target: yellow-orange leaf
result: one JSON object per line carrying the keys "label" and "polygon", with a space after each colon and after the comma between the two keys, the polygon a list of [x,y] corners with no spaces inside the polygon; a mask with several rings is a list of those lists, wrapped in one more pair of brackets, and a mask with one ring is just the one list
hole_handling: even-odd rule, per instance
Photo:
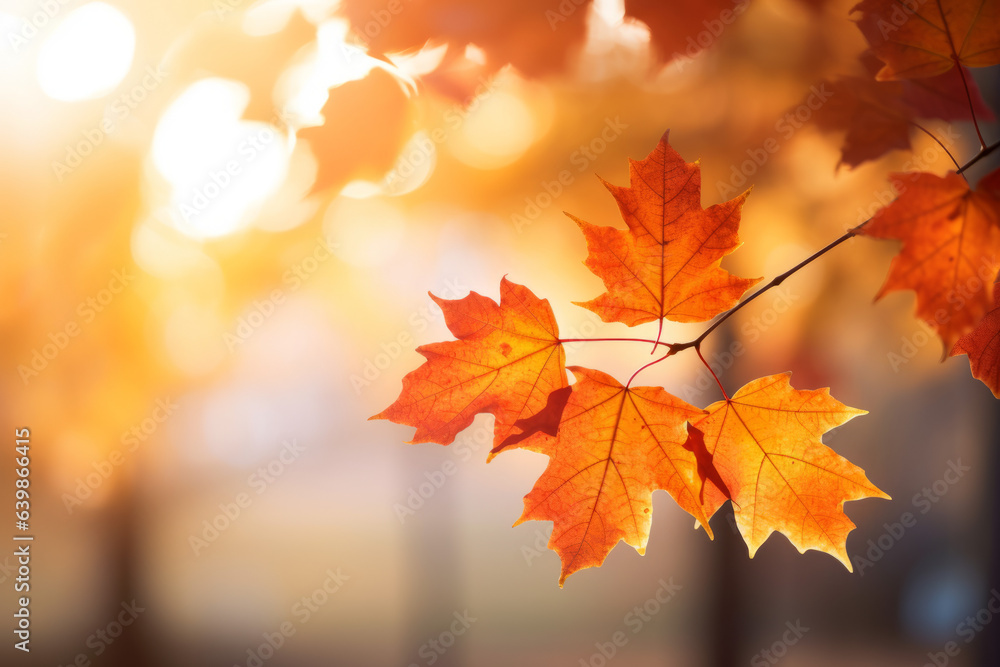
{"label": "yellow-orange leaf", "polygon": [[968,354],[973,375],[989,387],[997,398],[1000,398],[1000,284],[994,284],[994,308],[982,320],[974,330],[959,340],[951,351],[951,355]]}
{"label": "yellow-orange leaf", "polygon": [[896,290],[913,289],[917,295],[917,315],[935,329],[944,341],[946,350],[950,350],[958,339],[972,329],[993,305],[989,288],[1000,267],[1000,199],[996,198],[999,171],[983,179],[977,191],[972,191],[962,177],[954,173],[941,177],[929,173],[893,174],[893,179],[906,184],[904,192],[888,206],[880,210],[860,232],[875,238],[903,240],[901,252],[893,259],[887,279],[876,298]]}
{"label": "yellow-orange leaf", "polygon": [[[873,76],[850,76],[824,83],[830,90],[829,100],[816,111],[814,118],[818,127],[826,132],[846,131],[840,163],[853,168],[868,160],[875,160],[891,150],[911,150],[910,136],[917,118],[938,118],[944,120],[969,120],[970,108],[963,79],[964,75],[975,112],[980,121],[993,119],[993,114],[985,103],[975,82],[966,70],[953,69],[941,75],[904,81],[876,81]],[[873,72],[883,65],[873,55],[865,54],[862,59],[864,66]]]}
{"label": "yellow-orange leaf", "polygon": [[468,427],[479,412],[495,415],[495,446],[507,438],[517,420],[529,417],[544,408],[551,392],[567,385],[564,350],[558,338],[558,328],[547,300],[539,299],[528,289],[505,279],[501,283],[501,304],[474,292],[459,300],[434,299],[442,309],[448,328],[459,340],[421,346],[417,349],[428,361],[404,377],[401,395],[392,405],[370,419],[385,419],[417,428],[411,443],[428,442],[450,444],[459,432]]}
{"label": "yellow-orange leaf", "polygon": [[741,211],[748,192],[730,201],[703,209],[700,201],[701,175],[698,163],[688,164],[669,144],[666,132],[654,150],[644,160],[630,160],[630,187],[620,187],[604,182],[616,199],[628,230],[593,225],[570,215],[579,225],[587,240],[589,255],[585,264],[604,281],[607,292],[590,301],[578,304],[596,312],[605,322],[620,322],[633,326],[665,318],[677,322],[705,321],[732,307],[748,289],[760,280],[739,278],[720,268],[721,259],[739,247],[738,231]]}
{"label": "yellow-orange leaf", "polygon": [[853,10],[862,12],[859,26],[878,57],[886,64],[878,74],[879,80],[925,77],[941,74],[951,69],[956,62],[969,67],[985,67],[1000,63],[1000,0],[927,0],[903,2],[899,0],[862,0]]}
{"label": "yellow-orange leaf", "polygon": [[[848,407],[831,397],[827,389],[804,391],[791,387],[789,372],[753,380],[730,398],[708,406],[708,415],[693,424],[701,431],[715,468],[731,494],[737,526],[748,546],[751,558],[773,532],[782,532],[801,553],[812,548],[837,557],[848,569],[852,569],[846,549],[846,536],[855,526],[843,512],[843,502],[871,497],[890,498],[870,483],[862,470],[821,443],[822,434],[866,411]],[[706,511],[711,515],[727,497],[707,480],[705,497]]]}
{"label": "yellow-orange leaf", "polygon": [[494,452],[513,446],[549,455],[549,464],[524,501],[524,511],[516,525],[528,520],[553,521],[553,530],[548,546],[559,554],[562,564],[560,587],[569,575],[583,568],[600,566],[613,547],[621,540],[643,553],[648,540],[652,505],[652,490],[664,489],[711,533],[707,516],[699,500],[702,484],[695,452],[685,446],[688,439],[686,422],[705,413],[658,387],[627,388],[605,373],[580,367],[570,367],[577,379],[564,405],[556,436],[546,434],[547,418],[525,420],[519,425],[532,430],[500,445]]}

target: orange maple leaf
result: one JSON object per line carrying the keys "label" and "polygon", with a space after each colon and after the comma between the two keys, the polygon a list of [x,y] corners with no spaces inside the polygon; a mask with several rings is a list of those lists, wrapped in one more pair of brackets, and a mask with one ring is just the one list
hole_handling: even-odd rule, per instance
{"label": "orange maple leaf", "polygon": [[310,191],[319,192],[342,187],[354,178],[378,182],[392,169],[406,141],[415,130],[412,104],[397,78],[381,69],[374,69],[365,77],[330,89],[328,99],[322,110],[324,121],[320,126],[303,128],[297,135],[308,142],[318,161],[317,175]]}
{"label": "orange maple leaf", "polygon": [[[468,44],[474,44],[485,55],[484,74],[491,75],[509,63],[528,76],[543,76],[565,70],[573,63],[586,42],[589,18],[592,14],[591,0],[539,3],[535,0],[509,0],[505,2],[484,2],[473,0],[344,0],[338,10],[351,23],[353,39],[364,44],[373,56],[417,50],[429,43],[447,43],[451,53],[460,53]],[[713,43],[723,31],[747,9],[750,0],[704,0],[698,3],[666,2],[659,0],[625,0],[626,15],[641,20],[649,27],[652,43],[664,62],[682,54],[690,57]]]}
{"label": "orange maple leaf", "polygon": [[975,80],[966,68],[956,68],[940,75],[902,81],[904,102],[914,110],[917,116],[924,118],[936,118],[944,120],[970,121],[970,109],[968,99],[972,99],[972,109],[979,121],[994,121],[995,117],[991,109],[985,102]]}
{"label": "orange maple leaf", "polygon": [[889,499],[887,495],[869,482],[862,470],[823,444],[822,434],[866,411],[848,407],[831,397],[828,389],[806,391],[794,389],[789,382],[790,372],[753,380],[730,398],[709,406],[707,416],[693,423],[703,433],[706,447],[712,456],[714,467],[729,490],[719,490],[711,480],[706,480],[705,511],[710,515],[731,495],[737,525],[748,546],[751,558],[773,532],[782,532],[800,552],[813,549],[831,554],[852,570],[846,547],[847,534],[855,527],[843,511],[843,502],[872,497]]}
{"label": "orange maple leaf", "polygon": [[[962,76],[969,73],[954,69],[937,76],[901,81],[875,81],[874,74],[881,66],[881,62],[869,53],[865,53],[860,61],[870,72],[866,77],[850,76],[824,83],[832,89],[830,99],[815,112],[817,127],[825,131],[846,131],[840,163],[853,168],[868,160],[873,160],[894,149],[907,150],[911,148],[910,135],[918,118],[938,118],[944,120],[968,120],[970,111]],[[969,77],[967,82],[975,113],[980,120],[992,120],[994,116],[983,100],[975,81]]]}
{"label": "orange maple leaf", "polygon": [[638,161],[630,160],[630,187],[619,187],[602,180],[617,201],[628,230],[590,224],[567,213],[580,227],[586,237],[589,251],[586,265],[603,280],[608,291],[590,301],[576,303],[595,312],[606,322],[620,322],[633,326],[665,318],[678,322],[698,322],[707,320],[732,307],[748,289],[760,280],[739,278],[720,268],[721,259],[739,247],[738,230],[741,210],[749,191],[727,202],[703,209],[700,202],[701,172],[697,163],[687,163],[668,143],[668,131],[646,158]]}
{"label": "orange maple leaf", "polygon": [[526,419],[518,425],[527,429],[495,448],[493,454],[512,447],[523,448],[550,456],[548,465],[524,501],[524,512],[515,525],[530,520],[553,521],[553,530],[548,546],[561,557],[560,587],[569,575],[583,568],[600,566],[620,539],[644,554],[650,530],[653,489],[664,489],[712,535],[708,517],[699,499],[703,485],[696,454],[685,446],[688,439],[686,422],[705,413],[658,387],[625,387],[606,373],[580,367],[569,367],[577,379],[565,401],[556,435],[540,425],[550,419]]}
{"label": "orange maple leaf", "polygon": [[859,26],[875,53],[886,64],[877,75],[880,80],[926,77],[944,73],[953,67],[956,62],[967,67],[985,67],[1000,63],[1000,0],[925,0],[921,2],[901,2],[897,0],[863,0],[852,10],[861,12]]}
{"label": "orange maple leaf", "polygon": [[989,387],[997,398],[1000,398],[1000,283],[993,285],[995,308],[985,316],[975,329],[958,341],[951,351],[951,356],[962,354],[968,355],[973,375]]}
{"label": "orange maple leaf", "polygon": [[880,210],[859,232],[870,237],[903,241],[902,249],[892,262],[888,276],[876,299],[894,290],[913,289],[917,294],[917,315],[937,331],[949,351],[957,339],[973,329],[992,305],[989,289],[1000,267],[1000,174],[999,169],[983,180],[974,192],[960,175],[953,172],[941,177],[929,173],[893,174],[891,178],[908,184],[900,196],[888,206]]}
{"label": "orange maple leaf", "polygon": [[544,75],[563,69],[569,62],[570,58],[585,42],[589,0],[571,3],[566,7],[554,5],[548,7],[540,5],[534,0],[509,0],[505,2],[476,2],[472,0],[423,0],[419,1],[347,0],[338,8],[351,23],[353,37],[364,44],[372,55],[417,50],[429,42],[446,42],[459,51],[473,43],[485,53],[489,75],[509,63],[528,75]]}
{"label": "orange maple leaf", "polygon": [[750,0],[702,0],[698,2],[665,2],[661,0],[625,0],[625,15],[642,20],[650,28],[650,39],[664,62],[682,54],[691,58],[704,48],[708,48],[719,38],[729,25],[735,22],[749,7]]}
{"label": "orange maple leaf", "polygon": [[558,328],[547,300],[539,299],[528,289],[503,278],[500,303],[474,292],[459,300],[447,300],[431,296],[442,309],[448,328],[459,340],[426,345],[416,348],[428,361],[403,378],[403,389],[395,403],[369,419],[385,419],[417,428],[411,443],[431,442],[449,445],[459,432],[468,427],[479,412],[495,415],[495,446],[510,435],[515,422],[542,410],[552,392],[566,386],[565,354],[558,337]]}
{"label": "orange maple leaf", "polygon": [[910,132],[915,115],[902,100],[902,85],[897,82],[880,82],[861,77],[849,76],[839,80],[827,82],[832,92],[830,100],[816,112],[816,125],[824,131],[835,131],[846,130],[840,163],[853,168],[868,160],[873,160],[892,150],[908,150],[910,146]]}

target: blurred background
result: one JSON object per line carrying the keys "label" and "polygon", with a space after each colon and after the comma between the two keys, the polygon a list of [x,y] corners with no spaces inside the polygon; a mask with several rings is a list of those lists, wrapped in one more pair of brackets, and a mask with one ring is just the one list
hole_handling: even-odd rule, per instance
{"label": "blurred background", "polygon": [[[953,165],[938,144],[914,130],[911,150],[893,150],[852,170],[840,164],[843,135],[822,124],[823,81],[863,73],[864,39],[848,15],[853,1],[759,0],[695,5],[607,0],[491,3],[450,0],[182,0],[172,1],[5,0],[0,6],[0,263],[4,424],[31,428],[33,557],[31,655],[4,644],[3,665],[316,665],[635,666],[1000,664],[999,631],[980,612],[1000,585],[997,403],[960,357],[941,364],[940,341],[913,317],[914,295],[896,293],[873,305],[894,245],[856,238],[763,297],[709,339],[706,351],[730,393],[755,377],[790,370],[797,389],[832,386],[835,398],[870,411],[825,438],[894,500],[850,503],[852,574],[823,553],[800,554],[776,534],[751,561],[725,510],[714,518],[714,543],[661,491],[645,557],[619,545],[602,568],[577,573],[558,589],[559,557],[545,548],[551,525],[534,522],[510,528],[546,460],[526,451],[511,452],[486,465],[492,419],[481,415],[453,446],[407,445],[412,429],[368,419],[397,397],[403,375],[421,364],[416,345],[451,338],[428,292],[455,299],[473,290],[497,299],[502,275],[550,300],[564,337],[655,336],[654,325],[627,330],[571,304],[600,294],[602,283],[583,266],[585,240],[563,210],[597,224],[621,225],[615,203],[595,176],[626,184],[629,158],[644,158],[665,130],[681,156],[701,162],[706,207],[754,187],[743,214],[743,247],[723,263],[737,275],[774,277],[892,200],[889,172],[918,169],[942,174]],[[721,397],[695,355],[682,353],[642,377],[702,407]],[[643,345],[570,345],[568,362],[600,368],[623,380],[650,357]],[[979,150],[970,122],[925,121],[961,163]],[[0,555],[4,608],[14,613],[16,558]],[[1000,107],[995,69],[974,72],[987,106]],[[704,325],[666,325],[663,340],[690,340]],[[13,494],[13,464],[4,463],[1,484]],[[993,158],[969,171],[972,182],[997,164]],[[996,124],[982,123],[987,140],[996,140]]]}

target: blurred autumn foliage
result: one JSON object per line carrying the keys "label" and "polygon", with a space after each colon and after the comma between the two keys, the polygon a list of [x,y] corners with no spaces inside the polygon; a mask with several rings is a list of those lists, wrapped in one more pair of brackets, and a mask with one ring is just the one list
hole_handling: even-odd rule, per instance
{"label": "blurred autumn foliage", "polygon": [[[918,171],[959,184],[947,174],[995,139],[996,86],[989,83],[997,25],[994,0],[975,18],[959,0],[922,4],[954,11],[972,40],[951,54],[937,35],[930,59],[914,60],[901,29],[885,40],[877,21],[896,22],[892,7],[876,0],[714,0],[702,3],[598,0],[493,3],[464,0],[202,0],[45,3],[15,0],[0,11],[7,47],[0,56],[3,215],[0,227],[0,323],[9,370],[1,387],[9,420],[32,425],[54,513],[71,515],[135,509],[136,483],[166,508],[190,488],[212,488],[219,466],[242,475],[252,438],[277,440],[273,406],[283,394],[296,396],[295,418],[336,435],[330,446],[371,464],[356,442],[375,437],[363,419],[391,402],[417,345],[444,333],[443,317],[426,291],[457,300],[473,289],[494,295],[503,274],[548,298],[565,337],[627,331],[568,304],[601,291],[601,281],[580,264],[588,250],[565,209],[594,224],[616,224],[620,214],[595,177],[626,183],[627,158],[642,157],[668,127],[680,153],[701,163],[705,209],[753,190],[742,212],[741,250],[720,260],[731,275],[773,277],[896,200],[900,182],[889,174]],[[704,348],[731,390],[784,369],[794,370],[796,388],[839,386],[838,398],[876,413],[904,394],[956,378],[914,318],[912,297],[894,297],[872,309],[868,304],[898,247],[856,239],[799,274],[761,311],[740,312],[726,333],[748,344],[740,353],[725,335]],[[150,438],[149,446],[83,500],[74,491],[164,396],[191,396],[200,407]],[[715,386],[695,358],[648,380],[704,406]],[[621,380],[647,360],[648,352],[573,349],[568,361],[601,368]],[[973,369],[986,383],[996,355],[972,320],[945,336],[957,352],[973,352]],[[865,467],[873,479],[918,483],[897,467],[906,443],[891,441]],[[359,540],[344,558],[386,569],[395,536],[376,554]],[[963,202],[987,196],[975,183],[996,164],[990,154],[968,170]],[[161,544],[185,546],[188,525],[149,522]],[[984,326],[997,321],[985,282],[976,295]],[[684,340],[699,329],[667,322],[664,340]],[[337,482],[354,494],[369,490],[354,470]],[[358,526],[384,525],[372,501]],[[637,336],[658,337],[652,321]]]}
{"label": "blurred autumn foliage", "polygon": [[[5,308],[8,356],[18,372],[7,377],[12,413],[44,415],[62,405],[50,455],[70,479],[78,472],[73,461],[86,462],[137,418],[154,395],[207,380],[224,368],[231,350],[224,336],[257,297],[282,284],[290,263],[313,252],[316,236],[338,237],[328,220],[341,208],[364,210],[368,203],[335,205],[345,195],[389,193],[401,196],[422,185],[425,199],[450,190],[455,207],[491,199],[501,212],[525,198],[503,182],[561,169],[560,147],[592,132],[576,109],[582,104],[593,118],[626,108],[654,109],[639,99],[678,99],[676,90],[698,83],[671,120],[660,113],[630,112],[628,126],[689,125],[693,135],[724,126],[725,76],[709,87],[696,74],[718,65],[698,52],[732,29],[748,5],[740,2],[719,19],[720,6],[629,2],[624,11],[567,1],[539,12],[532,4],[400,1],[387,3],[353,2],[296,7],[282,3],[185,2],[153,8],[137,2],[114,5],[131,21],[133,48],[124,50],[130,64],[121,79],[69,102],[44,101],[55,94],[32,65],[50,51],[65,61],[78,56],[30,30],[4,62],[5,87],[21,91],[4,113],[7,248],[20,248],[1,269],[13,298]],[[778,20],[785,45],[794,45],[806,70],[832,65],[834,36],[822,47],[798,34],[815,20],[809,15],[760,13],[759,20]],[[104,290],[115,270],[130,276],[127,288],[93,311],[82,304]],[[803,71],[791,71],[772,100],[775,108],[794,101]],[[765,64],[771,47],[742,34],[730,48],[751,50]],[[343,295],[342,307],[372,301],[373,284]],[[102,35],[100,22],[75,28],[112,46],[118,34]],[[591,148],[572,169],[590,170],[600,153]],[[463,161],[487,169],[488,180],[460,170]],[[81,332],[66,346],[60,332],[75,322]],[[592,80],[590,92],[574,93],[572,80]],[[350,281],[350,261],[330,272]],[[633,129],[615,152],[639,142]],[[731,131],[759,132],[741,121]],[[367,306],[354,316],[364,323]]]}

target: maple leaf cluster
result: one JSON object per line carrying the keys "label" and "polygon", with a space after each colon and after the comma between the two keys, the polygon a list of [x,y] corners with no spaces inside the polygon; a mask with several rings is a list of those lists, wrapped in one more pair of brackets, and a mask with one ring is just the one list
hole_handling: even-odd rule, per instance
{"label": "maple leaf cluster", "polygon": [[[862,413],[833,399],[826,390],[804,391],[793,388],[786,373],[754,380],[733,395],[704,409],[689,404],[660,387],[624,385],[602,371],[565,365],[565,355],[551,307],[526,288],[503,278],[499,304],[474,292],[459,300],[436,299],[456,340],[418,347],[427,362],[405,377],[399,399],[375,417],[416,427],[412,442],[450,443],[480,413],[494,414],[494,445],[489,458],[516,447],[548,455],[549,464],[525,500],[520,521],[545,520],[554,522],[549,545],[562,559],[561,585],[573,571],[600,565],[620,539],[643,553],[649,537],[653,490],[663,489],[711,535],[710,518],[728,499],[733,501],[737,524],[753,555],[772,532],[783,532],[799,550],[816,549],[830,553],[851,569],[846,550],[846,534],[855,526],[842,511],[844,501],[887,496],[868,481],[863,471],[822,444],[821,434]],[[700,166],[685,162],[664,137],[644,160],[630,161],[631,185],[623,188],[605,182],[618,204],[628,229],[597,226],[575,218],[588,242],[587,266],[604,281],[607,291],[582,305],[609,321],[635,326],[649,321],[704,322],[733,307],[759,279],[738,278],[719,267],[721,259],[738,248],[740,213],[748,194],[702,209]],[[567,369],[577,381],[568,384]]]}
{"label": "maple leaf cluster", "polygon": [[972,110],[980,120],[993,120],[993,114],[984,102],[977,86],[966,68],[990,66],[1000,62],[1000,3],[995,0],[926,0],[907,2],[892,0],[863,0],[851,10],[859,15],[858,26],[871,47],[859,58],[859,72],[826,82],[832,91],[831,99],[816,112],[816,121],[821,130],[845,132],[841,163],[851,167],[876,159],[892,150],[910,150],[910,132],[923,129],[918,120],[968,121]]}
{"label": "maple leaf cluster", "polygon": [[[949,356],[968,354],[973,372],[1000,398],[1000,332],[996,283],[1000,262],[1000,169],[982,178],[975,189],[971,188],[960,168],[941,176],[925,172],[890,175],[900,195],[859,229],[869,237],[902,241],[902,248],[892,262],[887,278],[876,298],[897,290],[913,290],[917,297],[917,316],[938,333]],[[858,23],[874,54],[883,63],[870,87],[891,85],[901,92],[922,90],[930,93],[911,107],[929,111],[921,115],[949,120],[972,120],[982,141],[977,119],[993,119],[966,68],[1000,65],[1000,0],[937,0],[920,3],[899,3],[892,0],[864,0],[854,8],[862,14]],[[861,161],[849,129],[842,160],[852,166]],[[964,114],[954,114],[947,107],[963,100],[967,100]]]}
{"label": "maple leaf cluster", "polygon": [[[701,171],[672,149],[666,133],[646,159],[630,161],[630,186],[604,183],[617,202],[627,229],[595,225],[568,214],[584,233],[588,248],[586,266],[604,282],[605,292],[578,304],[608,321],[631,326],[659,322],[655,347],[666,346],[666,354],[636,371],[624,384],[600,370],[565,365],[564,343],[548,302],[504,277],[499,303],[476,293],[454,301],[436,299],[456,340],[418,347],[427,362],[405,377],[399,399],[375,417],[417,428],[412,442],[449,443],[481,413],[495,415],[492,457],[514,448],[546,454],[549,463],[525,499],[521,519],[553,522],[549,545],[562,559],[561,583],[579,569],[601,565],[619,540],[643,552],[650,536],[652,491],[664,490],[712,536],[710,518],[729,500],[751,557],[774,531],[784,534],[801,553],[810,548],[831,554],[851,570],[845,542],[854,525],[842,510],[845,501],[890,497],[867,480],[864,471],[823,444],[822,434],[865,412],[836,401],[828,391],[793,388],[788,372],[760,378],[706,408],[691,405],[659,387],[631,385],[640,371],[692,346],[701,358],[700,343],[720,322],[755,297],[743,298],[761,279],[738,277],[721,268],[721,259],[738,249],[740,217],[749,192],[707,208],[701,206]],[[927,132],[918,119],[971,120],[983,147],[972,161],[943,176],[925,172],[890,175],[899,196],[870,219],[758,291],[754,297],[855,234],[903,242],[877,298],[903,288],[917,292],[917,315],[937,331],[950,355],[968,354],[973,373],[1000,398],[1000,169],[984,177],[974,189],[966,179],[965,170],[998,147],[984,142],[977,120],[992,118],[966,68],[1000,64],[1000,0],[863,0],[854,9],[870,48],[860,58],[865,76],[853,75],[828,82],[834,93],[816,115],[821,129],[845,131],[841,163],[854,167],[894,149],[909,149],[912,128]],[[705,322],[722,315],[716,323],[690,344],[661,343],[663,321]]]}

